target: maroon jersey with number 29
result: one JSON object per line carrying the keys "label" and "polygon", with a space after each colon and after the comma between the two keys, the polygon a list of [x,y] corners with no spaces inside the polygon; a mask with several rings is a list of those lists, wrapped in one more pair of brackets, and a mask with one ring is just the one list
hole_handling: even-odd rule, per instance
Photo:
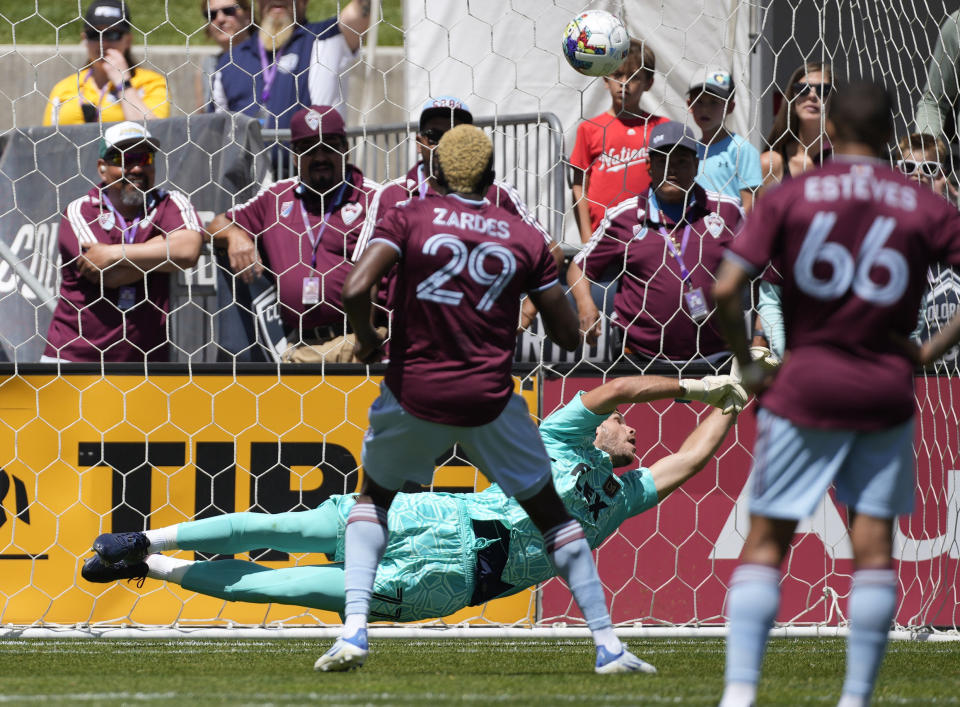
{"label": "maroon jersey with number 29", "polygon": [[761,398],[761,405],[801,426],[865,430],[879,430],[907,421],[914,413],[913,363],[903,346],[914,327],[929,265],[939,262],[960,266],[960,212],[944,199],[875,159],[838,157],[821,168],[792,179],[760,199],[727,256],[757,274],[771,258],[782,264],[784,317],[787,355],[779,375]]}
{"label": "maroon jersey with number 29", "polygon": [[558,271],[542,234],[514,215],[488,201],[472,201],[459,196],[428,194],[426,198],[403,201],[384,214],[369,243],[385,242],[401,254],[396,276],[395,306],[388,367],[384,381],[404,410],[430,422],[459,426],[479,426],[494,420],[504,409],[513,391],[511,368],[522,293],[544,290],[558,283]]}

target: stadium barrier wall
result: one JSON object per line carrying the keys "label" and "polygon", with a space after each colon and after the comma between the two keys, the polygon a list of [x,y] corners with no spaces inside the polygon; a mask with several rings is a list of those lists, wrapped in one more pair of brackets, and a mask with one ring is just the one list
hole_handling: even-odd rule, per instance
{"label": "stadium barrier wall", "polygon": [[[339,624],[335,614],[277,605],[233,604],[148,580],[142,591],[126,584],[96,585],[83,582],[78,571],[98,533],[147,529],[242,510],[273,513],[314,508],[331,495],[355,492],[363,479],[359,461],[368,408],[377,395],[381,378],[358,365],[339,371],[310,366],[264,366],[237,377],[229,368],[169,366],[158,368],[113,366],[103,376],[95,366],[57,370],[53,366],[33,365],[3,376],[0,409],[0,448],[6,450],[0,472],[0,624],[45,626],[78,624],[191,625]],[[478,609],[460,611],[447,621],[533,622],[532,592],[527,591]],[[433,489],[447,491],[483,489],[489,484],[466,461],[451,454],[440,461]],[[283,553],[258,551],[248,555],[271,568],[330,562],[324,555],[289,556]],[[516,384],[535,412],[538,393],[533,377]],[[198,553],[180,552],[185,559],[205,559]]]}
{"label": "stadium barrier wall", "polygon": [[[137,530],[240,510],[275,512],[316,507],[331,494],[355,492],[362,477],[358,462],[368,406],[377,394],[380,375],[361,366],[249,366],[238,372],[228,366],[113,366],[102,375],[98,366],[5,365],[0,440],[6,452],[0,463],[0,624],[57,631],[81,623],[81,631],[122,626],[210,627],[225,626],[320,626],[338,623],[336,615],[278,605],[231,604],[149,580],[142,591],[125,584],[94,586],[79,579],[79,566],[99,532]],[[710,465],[656,509],[629,520],[598,550],[598,564],[616,622],[623,625],[698,627],[722,625],[724,596],[746,529],[745,489],[754,434],[753,413],[746,412]],[[911,629],[957,626],[959,471],[956,429],[943,403],[960,393],[960,380],[918,376],[918,511],[898,528],[896,549],[902,596],[896,623]],[[785,577],[780,622],[823,628],[842,626],[852,567],[843,516],[831,498],[802,526]],[[442,624],[577,626],[581,620],[565,586],[557,578],[532,591],[449,616]],[[668,402],[630,407],[626,421],[637,429],[638,457],[647,464],[675,451],[707,410],[702,405]],[[600,379],[576,374],[542,380],[527,367],[517,367],[518,386],[532,410],[544,415]],[[468,463],[453,453],[440,461],[433,489],[449,491],[482,489],[487,483]],[[324,556],[253,552],[251,556],[271,567],[328,562]],[[604,502],[598,490],[591,502]]]}
{"label": "stadium barrier wall", "polygon": [[[630,519],[600,548],[597,565],[610,599],[613,621],[683,625],[722,624],[726,590],[749,527],[747,484],[755,435],[755,403],[751,403],[716,455],[715,460],[653,510]],[[922,375],[915,380],[919,410],[915,445],[918,471],[916,506],[912,518],[899,520],[895,538],[895,563],[900,578],[900,603],[895,622],[905,627],[932,626],[955,628],[960,617],[960,536],[956,533],[960,508],[960,461],[952,402],[960,393],[960,379]],[[838,625],[844,622],[853,568],[845,514],[831,492],[811,518],[801,522],[784,575],[778,621],[799,625]],[[708,407],[667,401],[630,407],[625,421],[637,430],[637,455],[642,464],[650,464],[677,449]],[[596,385],[597,378],[571,375],[542,382],[544,416],[578,392]],[[541,621],[578,615],[567,589],[556,579],[543,585]],[[602,504],[602,494],[596,492],[594,501]]]}

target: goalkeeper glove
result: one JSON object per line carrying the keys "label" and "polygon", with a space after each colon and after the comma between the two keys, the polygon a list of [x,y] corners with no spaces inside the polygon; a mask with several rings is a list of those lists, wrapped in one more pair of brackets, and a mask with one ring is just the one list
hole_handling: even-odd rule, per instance
{"label": "goalkeeper glove", "polygon": [[[750,384],[758,383],[776,371],[782,363],[781,359],[764,346],[752,346],[749,350],[752,360],[750,366]],[[735,357],[731,365],[730,375],[739,381],[744,381],[743,373]]]}
{"label": "goalkeeper glove", "polygon": [[717,376],[707,376],[701,379],[681,379],[679,383],[686,399],[696,400],[721,409],[723,414],[738,413],[745,407],[749,395],[737,379],[730,375],[719,375]]}

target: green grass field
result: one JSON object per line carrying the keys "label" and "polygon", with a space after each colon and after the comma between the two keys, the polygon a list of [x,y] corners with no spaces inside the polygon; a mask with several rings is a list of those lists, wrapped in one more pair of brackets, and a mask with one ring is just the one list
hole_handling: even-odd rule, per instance
{"label": "green grass field", "polygon": [[[311,665],[330,642],[315,640],[165,640],[141,641],[0,639],[0,704],[135,704],[168,705],[218,704],[245,705],[322,703],[344,705],[593,705],[716,705],[722,688],[723,642],[717,639],[660,639],[628,641],[632,650],[659,667],[659,675],[596,676],[591,670],[592,646],[587,640],[424,640],[384,639],[372,641],[372,657],[362,670],[344,674],[314,673]],[[842,682],[844,643],[840,639],[776,639],[770,643],[758,705],[834,705]],[[960,643],[925,643],[892,641],[875,696],[874,705],[960,705]]]}
{"label": "green grass field", "polygon": [[[53,44],[62,43],[75,44],[80,41],[82,26],[77,16],[85,10],[91,0],[0,0],[0,44]],[[139,31],[146,34],[148,43],[162,45],[183,44],[189,36],[192,44],[214,44],[199,32],[204,24],[199,0],[128,0],[134,24]],[[402,45],[402,0],[382,0],[383,23],[379,26],[378,43],[384,45]],[[345,4],[344,0],[311,0],[308,7],[308,18],[317,21],[334,15],[339,4]],[[134,34],[134,45],[142,44],[144,37]]]}

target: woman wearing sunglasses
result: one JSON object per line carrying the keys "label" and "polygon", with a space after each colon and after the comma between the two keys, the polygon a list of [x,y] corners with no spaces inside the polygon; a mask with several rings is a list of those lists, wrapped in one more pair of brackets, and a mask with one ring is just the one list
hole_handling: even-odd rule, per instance
{"label": "woman wearing sunglasses", "polygon": [[761,155],[761,164],[765,187],[778,183],[822,163],[830,154],[830,147],[824,132],[825,110],[832,88],[832,71],[829,64],[811,62],[797,68],[791,76],[781,104],[767,139],[770,149]]}
{"label": "woman wearing sunglasses", "polygon": [[221,50],[219,54],[206,56],[201,64],[201,71],[198,77],[197,91],[198,105],[203,109],[209,104],[211,97],[211,79],[222,56],[249,38],[252,30],[250,0],[200,0],[201,10],[207,21],[205,31],[208,37],[218,44]]}
{"label": "woman wearing sunglasses", "polygon": [[59,125],[129,120],[138,121],[169,117],[170,111],[166,79],[161,74],[139,66],[130,51],[132,38],[129,9],[122,0],[93,0],[85,13],[83,34],[89,62],[80,71],[61,80],[53,87],[44,115],[43,125]]}

